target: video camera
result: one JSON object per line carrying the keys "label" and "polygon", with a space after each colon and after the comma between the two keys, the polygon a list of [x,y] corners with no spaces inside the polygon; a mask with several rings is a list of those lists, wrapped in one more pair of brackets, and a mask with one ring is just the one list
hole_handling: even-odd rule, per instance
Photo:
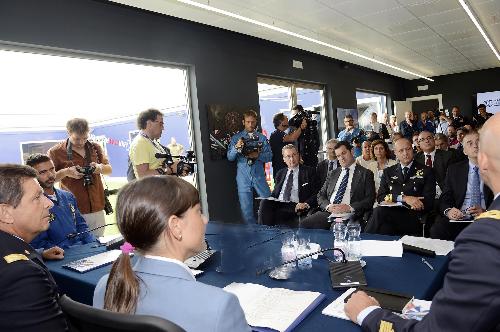
{"label": "video camera", "polygon": [[307,125],[307,127],[314,126],[312,127],[317,127],[317,121],[313,119],[313,115],[318,115],[321,113],[317,111],[301,110],[299,110],[293,117],[289,119],[289,125],[297,128],[301,126],[303,119],[306,119]]}
{"label": "video camera", "polygon": [[313,167],[317,167],[318,159],[317,155],[320,144],[318,125],[318,121],[313,118],[321,113],[317,111],[304,110],[301,106],[299,110],[292,118],[289,119],[289,125],[298,128],[300,127],[304,119],[307,121],[307,127],[302,132],[298,139],[299,154],[300,153],[305,165]]}
{"label": "video camera", "polygon": [[90,166],[83,166],[85,167],[78,166],[76,167],[77,171],[83,174],[83,184],[85,187],[93,184],[92,176],[95,170],[95,168],[96,167],[88,165]]}
{"label": "video camera", "polygon": [[155,157],[159,159],[161,158],[165,158],[164,165],[169,166],[173,165],[175,161],[174,162],[173,158],[179,158],[179,161],[177,165],[177,173],[176,175],[180,176],[185,175],[189,175],[195,173],[196,169],[196,159],[194,151],[187,151],[185,156],[172,156],[169,152],[165,153],[155,153]]}

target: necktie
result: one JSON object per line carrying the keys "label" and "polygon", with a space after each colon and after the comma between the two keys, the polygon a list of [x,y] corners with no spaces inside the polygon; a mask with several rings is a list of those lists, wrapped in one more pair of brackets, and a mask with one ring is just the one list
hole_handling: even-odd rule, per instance
{"label": "necktie", "polygon": [[430,154],[427,154],[426,156],[426,160],[425,165],[432,168],[433,167],[432,163],[432,159]]}
{"label": "necktie", "polygon": [[472,179],[471,188],[471,207],[474,206],[481,206],[481,201],[480,182],[480,178],[478,170],[478,167],[475,166],[473,169]]}
{"label": "necktie", "polygon": [[293,186],[293,170],[290,170],[290,173],[288,177],[283,196],[283,199],[286,201],[290,201],[292,188]]}
{"label": "necktie", "polygon": [[346,170],[344,177],[343,177],[337,192],[335,198],[333,202],[335,204],[339,204],[341,203],[346,190],[349,176],[349,168],[344,169]]}
{"label": "necktie", "polygon": [[333,165],[334,161],[329,161],[328,172],[331,172],[333,169]]}
{"label": "necktie", "polygon": [[403,167],[403,180],[406,181],[409,169],[408,167]]}

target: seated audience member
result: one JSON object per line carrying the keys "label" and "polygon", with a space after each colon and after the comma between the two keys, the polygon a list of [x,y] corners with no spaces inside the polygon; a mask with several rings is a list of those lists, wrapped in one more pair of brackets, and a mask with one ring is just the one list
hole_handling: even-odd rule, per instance
{"label": "seated audience member", "polygon": [[[192,185],[180,178],[169,176],[146,177],[123,186],[118,195],[116,209],[116,217],[119,230],[128,243],[122,247],[122,253],[114,263],[110,274],[101,278],[95,289],[93,303],[94,307],[122,313],[151,315],[161,317],[171,321],[188,331],[198,332],[211,331],[251,331],[236,296],[216,287],[197,282],[192,272],[183,262],[188,258],[204,250],[205,246],[204,237],[207,220],[201,213],[198,192]],[[138,257],[133,267],[128,253],[135,248]]]}
{"label": "seated audience member", "polygon": [[456,161],[467,160],[467,156],[464,154],[463,150],[463,146],[462,142],[465,135],[469,130],[464,127],[462,127],[457,129],[456,134],[457,143],[455,145],[451,146],[455,153],[455,159]]}
{"label": "seated audience member", "polygon": [[432,133],[425,131],[419,134],[419,145],[422,151],[415,156],[415,160],[421,164],[425,165],[433,169],[436,180],[436,183],[439,187],[439,189],[441,192],[444,186],[444,181],[448,167],[452,162],[453,157],[452,153],[448,151],[438,150],[435,147],[435,142]]}
{"label": "seated audience member", "polygon": [[330,229],[330,224],[327,219],[332,214],[336,214],[353,213],[355,219],[361,222],[365,212],[371,210],[375,199],[375,189],[373,173],[355,162],[352,152],[352,148],[349,143],[340,140],[335,147],[335,152],[341,167],[330,173],[318,194],[318,204],[321,210],[311,215],[300,222],[300,228],[311,228]]}
{"label": "seated audience member", "polygon": [[369,163],[367,168],[374,174],[375,190],[378,191],[380,184],[380,180],[384,169],[391,166],[395,165],[396,161],[390,158],[391,154],[388,145],[385,141],[381,140],[377,140],[372,142],[371,147],[371,153],[373,157],[373,161]]}
{"label": "seated audience member", "polygon": [[436,118],[436,114],[435,111],[431,110],[427,111],[427,117],[429,121],[433,124],[435,131],[439,123],[439,119]]}
{"label": "seated audience member", "polygon": [[405,137],[401,134],[402,133],[397,132],[394,132],[391,137],[391,141],[393,145],[398,139]]}
{"label": "seated audience member", "polygon": [[348,114],[344,117],[344,121],[345,129],[339,132],[338,137],[337,136],[338,141],[343,141],[352,142],[353,138],[359,137],[364,133],[360,129],[355,127],[354,122],[352,115]]}
{"label": "seated audience member", "polygon": [[439,119],[438,123],[436,127],[436,133],[440,133],[446,135],[448,134],[448,127],[451,123],[451,120],[447,117],[443,111],[440,111],[439,115]]}
{"label": "seated audience member", "polygon": [[326,159],[319,162],[316,168],[316,172],[319,182],[321,188],[326,179],[329,173],[336,169],[336,168],[340,166],[336,157],[334,148],[337,142],[337,139],[331,139],[326,142]]}
{"label": "seated audience member", "polygon": [[389,132],[391,136],[395,133],[399,132],[399,127],[397,123],[397,118],[395,115],[391,115],[389,118],[389,126],[387,127]]}
{"label": "seated audience member", "polygon": [[419,143],[419,132],[414,132],[412,138],[412,145],[414,153],[416,154],[422,151],[421,150]]}
{"label": "seated audience member", "polygon": [[452,109],[452,114],[450,118],[451,120],[451,124],[452,124],[454,128],[459,128],[464,126],[468,124],[469,122],[467,118],[461,115],[461,114],[460,110],[458,106],[453,106]]}
{"label": "seated audience member", "polygon": [[439,133],[437,133],[434,137],[436,150],[437,149],[440,150],[447,151],[449,150],[448,139],[448,138],[445,134]]}
{"label": "seated audience member", "polygon": [[487,112],[486,110],[486,106],[485,104],[481,104],[477,106],[477,114],[473,116],[473,121],[472,121],[475,128],[481,128],[484,124],[493,114]]}
{"label": "seated audience member", "polygon": [[455,148],[458,143],[456,128],[452,125],[449,125],[447,129],[447,135],[449,140],[449,144],[450,148]]}
{"label": "seated audience member", "polygon": [[381,309],[379,303],[372,297],[361,291],[354,293],[345,306],[345,312],[350,319],[360,325],[364,332],[383,332],[395,331],[418,332],[471,332],[500,331],[500,303],[499,299],[500,279],[500,247],[499,243],[500,233],[500,162],[500,149],[498,144],[490,143],[500,141],[500,115],[495,115],[485,123],[481,132],[478,159],[478,164],[483,180],[493,191],[496,198],[490,206],[489,211],[481,215],[457,237],[453,251],[449,255],[449,262],[442,287],[433,298],[430,310],[421,320],[405,319],[385,309]]}
{"label": "seated audience member", "polygon": [[441,239],[454,241],[456,237],[469,223],[459,222],[461,223],[449,222],[449,220],[472,219],[485,211],[493,199],[493,195],[491,191],[483,182],[480,178],[477,159],[479,142],[479,134],[475,131],[469,131],[464,138],[464,152],[468,159],[449,166],[444,186],[443,191],[440,201],[440,210],[441,214],[431,229],[431,237]]}
{"label": "seated audience member", "polygon": [[379,136],[375,138],[386,139],[390,138],[389,133],[387,127],[384,123],[380,123],[378,122],[377,113],[373,112],[374,113],[371,113],[370,123],[367,130],[372,132]]}
{"label": "seated audience member", "polygon": [[419,127],[420,131],[428,131],[432,133],[436,132],[435,131],[435,127],[433,121],[431,121],[428,117],[428,113],[426,112],[422,112],[420,115],[421,121],[420,119]]}
{"label": "seated audience member", "polygon": [[[52,201],[53,205],[50,211],[50,222],[48,230],[41,232],[30,244],[35,248],[50,248],[57,245],[62,248],[67,248],[74,245],[90,243],[96,240],[94,236],[88,231],[88,227],[79,210],[74,195],[70,192],[54,188],[56,173],[54,165],[51,159],[47,155],[41,154],[32,154],[27,159],[26,164],[34,168],[37,172],[37,180],[44,191],[44,195]],[[81,233],[83,233],[70,238],[67,235]]]}
{"label": "seated audience member", "polygon": [[371,141],[364,141],[362,144],[362,152],[361,156],[357,157],[356,160],[357,163],[365,168],[368,168],[368,164],[373,161],[372,159],[370,147],[371,147]]}
{"label": "seated audience member", "polygon": [[389,207],[379,206],[375,208],[365,230],[368,233],[374,233],[390,235],[413,235],[418,234],[421,228],[419,218],[422,213],[426,213],[432,210],[435,197],[435,178],[432,169],[415,161],[413,157],[413,151],[409,139],[399,139],[395,145],[395,152],[398,159],[399,163],[385,169],[382,176],[379,190],[377,196],[377,202],[394,203],[399,202],[403,204],[403,207]]}
{"label": "seated audience member", "polygon": [[276,182],[276,176],[280,170],[287,167],[285,162],[283,160],[281,151],[284,146],[290,143],[296,142],[299,137],[303,131],[307,127],[307,123],[306,119],[303,119],[300,127],[291,132],[286,130],[289,130],[288,117],[282,113],[276,113],[273,118],[273,123],[276,130],[271,133],[269,141],[270,147],[271,145],[272,157],[273,177]]}
{"label": "seated audience member", "polygon": [[406,112],[405,113],[405,120],[403,120],[400,124],[399,128],[399,132],[406,138],[411,139],[414,133],[414,132],[418,132],[418,129],[417,122],[414,118],[414,114],[412,111],[408,111]]}
{"label": "seated audience member", "polygon": [[298,227],[298,213],[304,212],[317,206],[317,200],[316,196],[320,187],[314,168],[299,164],[300,156],[295,146],[291,144],[282,147],[282,156],[288,168],[280,170],[276,176],[276,181],[274,189],[271,196],[285,202],[281,202],[270,200],[261,200],[258,216],[258,223],[261,224],[274,226],[279,224],[294,227]]}
{"label": "seated audience member", "polygon": [[1,291],[0,300],[0,331],[67,331],[67,324],[63,313],[58,303],[58,288],[42,259],[62,259],[65,251],[57,246],[42,252],[42,256],[28,244],[38,234],[49,227],[49,210],[53,203],[43,195],[43,191],[36,179],[36,171],[28,166],[5,164],[0,164],[0,287]]}

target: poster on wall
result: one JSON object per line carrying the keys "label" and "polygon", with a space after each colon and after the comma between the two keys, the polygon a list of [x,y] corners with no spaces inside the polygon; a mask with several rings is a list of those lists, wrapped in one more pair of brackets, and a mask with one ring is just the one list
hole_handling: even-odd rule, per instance
{"label": "poster on wall", "polygon": [[500,112],[500,91],[495,91],[491,92],[477,93],[477,105],[481,104],[485,104],[486,106],[486,111],[489,113],[496,113]]}
{"label": "poster on wall", "polygon": [[358,121],[358,110],[356,109],[351,109],[337,108],[337,118],[338,128],[339,132],[345,129],[344,122],[344,117],[349,114],[353,116],[355,128],[359,126]]}
{"label": "poster on wall", "polygon": [[48,150],[55,145],[61,141],[59,140],[46,140],[42,141],[37,141],[21,142],[19,143],[22,161],[24,165],[28,157],[32,154],[39,153],[43,154],[47,154]]}
{"label": "poster on wall", "polygon": [[243,129],[243,113],[251,109],[257,110],[255,108],[243,107],[228,105],[222,105],[214,104],[212,105],[207,105],[210,143],[210,154],[211,160],[221,160],[227,158],[227,150],[231,137]]}

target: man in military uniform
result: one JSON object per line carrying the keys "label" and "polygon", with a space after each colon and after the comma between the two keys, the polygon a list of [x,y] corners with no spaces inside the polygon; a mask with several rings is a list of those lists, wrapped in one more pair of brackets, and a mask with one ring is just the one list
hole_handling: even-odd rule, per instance
{"label": "man in military uniform", "polygon": [[350,298],[345,307],[345,312],[350,319],[362,326],[363,331],[391,331],[396,332],[400,331],[413,332],[428,331],[451,332],[469,332],[500,331],[500,302],[499,298],[500,286],[500,246],[499,240],[500,233],[500,145],[491,143],[500,141],[500,115],[495,115],[486,122],[481,131],[478,162],[482,180],[493,190],[495,199],[489,207],[488,211],[482,214],[457,237],[454,250],[450,254],[450,260],[447,273],[444,280],[443,286],[433,298],[430,311],[420,322],[415,320],[406,320],[387,310],[381,309],[377,301],[363,292],[357,292]]}
{"label": "man in military uniform", "polygon": [[[395,152],[399,163],[384,170],[381,178],[381,182],[377,197],[377,201],[381,204],[374,210],[364,232],[391,235],[414,235],[419,233],[420,225],[419,219],[423,214],[432,210],[436,191],[435,182],[435,177],[431,168],[420,164],[414,160],[411,142],[405,138],[395,141]],[[392,205],[400,203],[402,207],[390,207],[382,205]]]}
{"label": "man in military uniform", "polygon": [[[67,324],[58,303],[58,293],[56,284],[43,262],[42,258],[28,243],[39,233],[48,228],[50,215],[49,210],[53,205],[51,201],[43,195],[43,191],[36,179],[36,171],[28,166],[5,164],[0,164],[0,315],[0,331],[67,331]],[[44,258],[62,259],[64,251],[60,248],[55,247],[43,252]]]}
{"label": "man in military uniform", "polygon": [[39,234],[30,244],[35,248],[50,248],[57,245],[62,248],[94,242],[96,239],[92,233],[90,233],[86,222],[82,216],[78,208],[75,196],[70,192],[63,190],[54,188],[56,174],[54,165],[50,158],[46,155],[37,153],[29,156],[26,162],[27,165],[33,167],[37,172],[37,179],[44,191],[44,195],[52,201],[54,205],[50,210],[51,219],[49,229]]}

